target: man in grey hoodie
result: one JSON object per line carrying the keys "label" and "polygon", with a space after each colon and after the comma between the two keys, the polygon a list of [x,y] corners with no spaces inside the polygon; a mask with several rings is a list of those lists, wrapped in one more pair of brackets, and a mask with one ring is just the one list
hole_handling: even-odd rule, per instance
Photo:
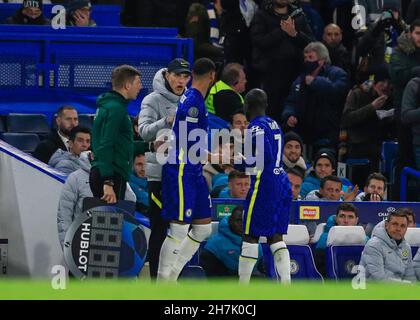
{"label": "man in grey hoodie", "polygon": [[366,279],[370,280],[379,281],[411,282],[416,280],[411,253],[411,247],[404,238],[407,230],[408,222],[408,218],[400,209],[389,214],[386,221],[379,223],[374,229],[372,233],[372,237],[367,243],[362,254],[360,264],[365,268],[366,274]]}
{"label": "man in grey hoodie", "polygon": [[156,156],[156,151],[161,143],[158,139],[165,129],[169,130],[172,126],[179,101],[186,88],[191,76],[191,72],[189,63],[183,59],[178,58],[171,61],[166,68],[159,70],[156,74],[153,81],[153,92],[148,95],[143,99],[139,116],[139,135],[145,141],[150,143],[151,152],[146,153],[146,174],[148,181],[150,200],[149,213],[151,225],[151,232],[149,241],[148,256],[150,268],[150,274],[152,278],[156,278],[159,261],[159,255],[162,244],[166,237],[168,222],[161,218],[161,191],[162,187],[161,180],[162,165],[158,163]]}

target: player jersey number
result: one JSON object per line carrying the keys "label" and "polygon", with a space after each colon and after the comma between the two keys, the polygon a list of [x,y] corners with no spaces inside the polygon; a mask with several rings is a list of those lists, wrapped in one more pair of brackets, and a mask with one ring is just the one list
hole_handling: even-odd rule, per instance
{"label": "player jersey number", "polygon": [[276,134],[274,137],[275,139],[278,143],[278,148],[276,164],[275,166],[278,167],[280,167],[281,159],[281,150],[282,142],[282,138],[281,134]]}

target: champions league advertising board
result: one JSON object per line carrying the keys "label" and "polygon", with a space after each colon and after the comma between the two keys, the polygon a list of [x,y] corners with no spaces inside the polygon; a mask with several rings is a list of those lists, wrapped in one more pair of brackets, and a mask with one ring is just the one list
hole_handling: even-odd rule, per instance
{"label": "champions league advertising board", "polygon": [[76,278],[103,278],[112,279],[122,277],[136,277],[140,272],[144,264],[147,250],[147,243],[143,228],[133,215],[122,209],[114,206],[100,206],[86,210],[76,219],[73,222],[66,234],[64,245],[64,254],[65,260],[70,271]]}

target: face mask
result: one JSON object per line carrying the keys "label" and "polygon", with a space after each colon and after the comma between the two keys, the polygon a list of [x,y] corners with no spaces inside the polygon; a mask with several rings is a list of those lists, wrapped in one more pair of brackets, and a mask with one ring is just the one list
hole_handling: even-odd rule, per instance
{"label": "face mask", "polygon": [[319,65],[318,61],[315,61],[311,62],[308,61],[304,62],[304,70],[305,74],[310,74],[319,67]]}

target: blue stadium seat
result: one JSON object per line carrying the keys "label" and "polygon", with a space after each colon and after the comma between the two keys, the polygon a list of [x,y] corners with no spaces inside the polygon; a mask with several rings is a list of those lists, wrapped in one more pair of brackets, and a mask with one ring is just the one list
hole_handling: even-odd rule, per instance
{"label": "blue stadium seat", "polygon": [[0,132],[6,132],[6,127],[5,122],[3,118],[4,117],[0,117]]}
{"label": "blue stadium seat", "polygon": [[[288,228],[288,233],[284,236],[284,240],[286,243],[290,254],[291,266],[291,275],[292,279],[300,279],[323,280],[322,276],[318,271],[316,267],[312,251],[308,244],[309,240],[309,234],[305,225],[294,225],[290,224]],[[264,259],[264,263],[266,268],[267,276],[273,279],[277,279],[277,274],[275,269],[274,260],[270,249],[267,243],[262,244]]]}
{"label": "blue stadium seat", "polygon": [[44,114],[22,114],[10,113],[7,117],[7,126],[8,132],[13,133],[34,133],[44,135],[49,134],[50,130],[47,118]]}
{"label": "blue stadium seat", "polygon": [[202,279],[206,278],[204,269],[201,266],[197,265],[190,265],[185,267],[181,273],[179,278],[181,279],[184,278]]}
{"label": "blue stadium seat", "polygon": [[390,141],[384,141],[382,145],[381,158],[381,172],[385,175],[386,175],[391,184],[392,182],[393,184],[393,168],[395,167],[395,163],[398,150],[398,142]]}
{"label": "blue stadium seat", "polygon": [[88,114],[80,114],[78,115],[79,125],[87,128],[91,130],[93,126],[93,123],[94,115]]}
{"label": "blue stadium seat", "polygon": [[414,257],[417,252],[417,251],[420,246],[420,228],[407,228],[407,231],[405,235],[405,239],[411,247],[412,251],[412,256]]}
{"label": "blue stadium seat", "polygon": [[40,141],[40,140],[37,134],[31,133],[1,133],[0,138],[3,140],[7,143],[19,149],[24,152],[29,153],[30,153],[34,152],[36,148]]}
{"label": "blue stadium seat", "polygon": [[352,273],[353,266],[358,265],[360,261],[361,254],[363,250],[366,239],[366,235],[362,226],[335,226],[330,229],[327,240],[326,259],[326,273],[328,278],[335,279],[341,279],[352,278],[356,275]]}

